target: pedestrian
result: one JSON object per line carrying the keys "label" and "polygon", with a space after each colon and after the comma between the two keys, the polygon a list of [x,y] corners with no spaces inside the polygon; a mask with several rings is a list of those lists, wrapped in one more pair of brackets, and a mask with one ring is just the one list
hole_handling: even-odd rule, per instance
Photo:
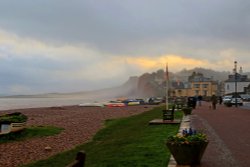
{"label": "pedestrian", "polygon": [[219,95],[219,104],[221,105],[223,100],[221,95],[220,97]]}
{"label": "pedestrian", "polygon": [[193,102],[192,100],[193,104],[193,109],[197,108],[196,107],[197,102],[197,98],[195,97],[193,97]]}
{"label": "pedestrian", "polygon": [[217,100],[217,96],[213,94],[211,98],[212,106],[213,110],[217,109],[216,108]]}
{"label": "pedestrian", "polygon": [[200,107],[201,106],[202,96],[200,94],[197,99],[198,99],[198,103]]}

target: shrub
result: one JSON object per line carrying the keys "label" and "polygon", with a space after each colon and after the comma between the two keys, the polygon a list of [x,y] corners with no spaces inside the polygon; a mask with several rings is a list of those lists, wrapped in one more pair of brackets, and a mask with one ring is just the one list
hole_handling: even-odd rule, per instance
{"label": "shrub", "polygon": [[186,108],[182,108],[182,112],[183,111],[185,115],[190,115],[192,111],[192,108],[190,107],[184,107]]}
{"label": "shrub", "polygon": [[27,116],[19,112],[13,112],[15,113],[7,114],[0,116],[0,123],[8,123],[6,124],[15,123],[19,123],[26,122],[28,118]]}

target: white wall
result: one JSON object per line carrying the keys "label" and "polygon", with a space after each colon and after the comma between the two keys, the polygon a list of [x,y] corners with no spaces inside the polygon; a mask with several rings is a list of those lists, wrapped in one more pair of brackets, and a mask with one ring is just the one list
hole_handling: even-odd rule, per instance
{"label": "white wall", "polygon": [[[225,82],[224,88],[225,92],[225,94],[231,93],[235,92],[235,82]],[[237,92],[244,92],[244,87],[247,87],[250,83],[250,82],[237,82]]]}

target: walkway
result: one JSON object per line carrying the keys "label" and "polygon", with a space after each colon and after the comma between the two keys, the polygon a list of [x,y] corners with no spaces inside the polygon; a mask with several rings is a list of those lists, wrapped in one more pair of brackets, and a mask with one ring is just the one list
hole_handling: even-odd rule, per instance
{"label": "walkway", "polygon": [[226,107],[223,105],[217,105],[217,109],[213,110],[209,107],[210,103],[203,102],[202,106],[198,106],[193,112],[191,118],[191,127],[198,129],[203,129],[205,133],[207,133],[210,142],[205,152],[201,162],[201,167],[249,167],[250,165],[250,116],[250,110],[245,109],[241,108],[230,107]]}

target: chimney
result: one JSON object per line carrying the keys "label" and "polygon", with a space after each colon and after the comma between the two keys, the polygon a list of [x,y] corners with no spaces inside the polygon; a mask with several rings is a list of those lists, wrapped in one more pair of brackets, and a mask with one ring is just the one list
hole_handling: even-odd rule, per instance
{"label": "chimney", "polygon": [[239,74],[241,74],[242,76],[243,72],[242,67],[240,67]]}
{"label": "chimney", "polygon": [[236,72],[235,68],[233,68],[232,73],[235,74]]}

